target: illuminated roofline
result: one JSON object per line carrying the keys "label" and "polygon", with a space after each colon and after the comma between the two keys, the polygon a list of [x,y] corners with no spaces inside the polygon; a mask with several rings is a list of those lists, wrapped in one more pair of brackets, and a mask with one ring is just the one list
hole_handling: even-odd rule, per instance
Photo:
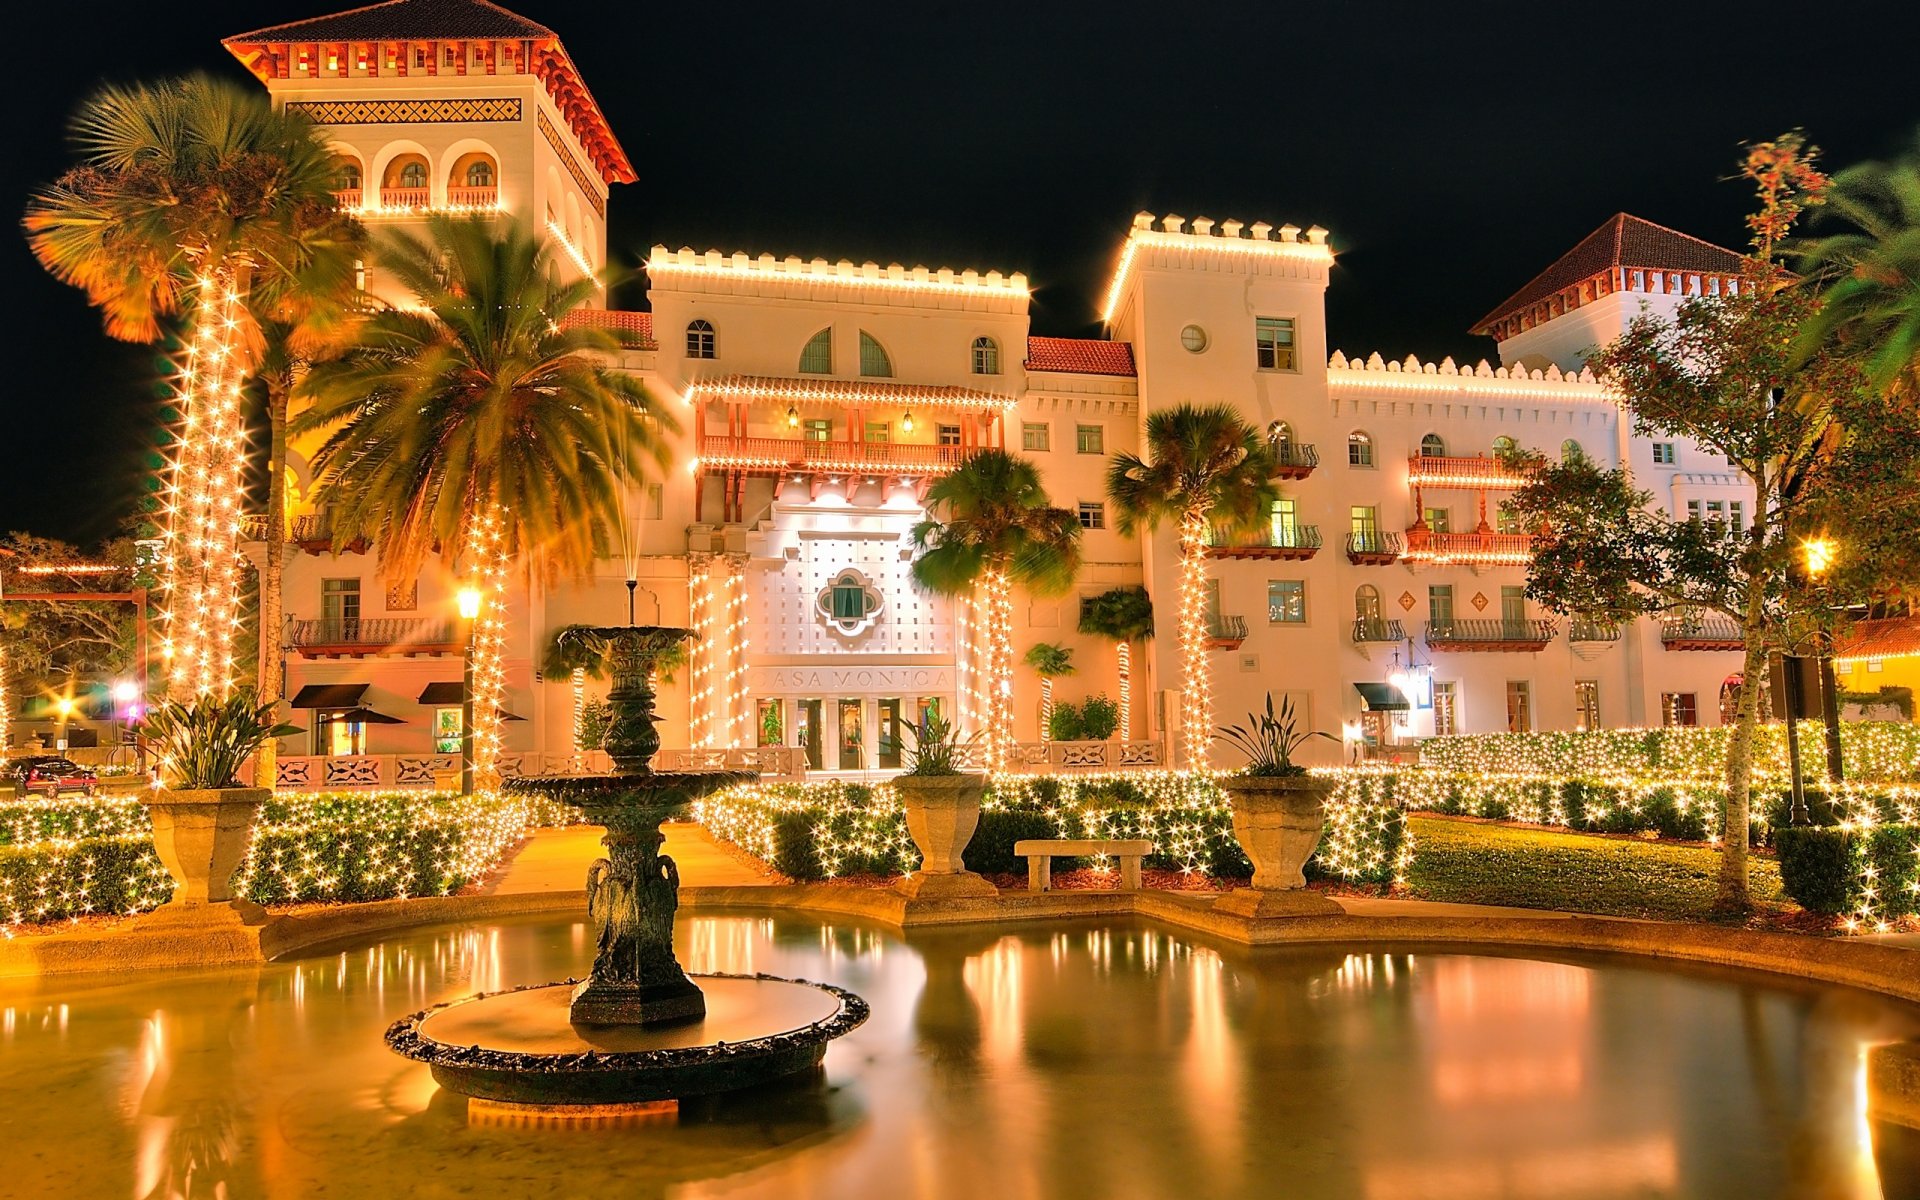
{"label": "illuminated roofline", "polygon": [[1492,367],[1483,359],[1474,367],[1460,367],[1449,357],[1438,363],[1423,363],[1410,354],[1405,360],[1387,361],[1377,351],[1363,360],[1336,352],[1329,358],[1327,375],[1330,389],[1350,390],[1453,393],[1479,391],[1501,396],[1520,396],[1544,399],[1614,401],[1614,394],[1585,367],[1577,374],[1562,372],[1556,365],[1530,370],[1519,365]]}
{"label": "illuminated roofline", "polygon": [[1102,323],[1111,323],[1137,253],[1142,246],[1266,258],[1281,258],[1331,264],[1335,255],[1327,243],[1328,231],[1316,225],[1303,232],[1291,223],[1275,228],[1266,222],[1256,222],[1249,226],[1233,218],[1219,223],[1219,233],[1214,233],[1215,223],[1207,217],[1194,218],[1190,232],[1185,218],[1171,214],[1161,218],[1161,230],[1152,229],[1153,214],[1143,212],[1136,214],[1102,305]]}
{"label": "illuminated roofline", "polygon": [[753,258],[740,251],[727,256],[716,250],[697,252],[687,247],[671,252],[663,245],[654,245],[646,265],[649,275],[672,274],[714,277],[753,277],[782,283],[835,285],[948,294],[981,294],[1025,298],[1031,295],[1026,274],[1017,271],[1007,276],[996,270],[983,275],[972,269],[956,272],[950,268],[905,267],[897,263],[882,267],[871,261],[856,265],[846,258],[833,263],[819,257],[808,261],[792,255],[780,260],[767,252]]}

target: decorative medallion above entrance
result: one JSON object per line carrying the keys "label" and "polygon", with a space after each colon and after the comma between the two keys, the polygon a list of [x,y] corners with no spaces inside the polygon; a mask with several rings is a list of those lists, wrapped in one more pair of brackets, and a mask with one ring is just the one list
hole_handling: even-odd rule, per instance
{"label": "decorative medallion above entrance", "polygon": [[851,637],[864,633],[874,625],[884,606],[883,595],[865,575],[856,570],[846,569],[839,574],[816,596],[816,610],[824,622],[836,632]]}

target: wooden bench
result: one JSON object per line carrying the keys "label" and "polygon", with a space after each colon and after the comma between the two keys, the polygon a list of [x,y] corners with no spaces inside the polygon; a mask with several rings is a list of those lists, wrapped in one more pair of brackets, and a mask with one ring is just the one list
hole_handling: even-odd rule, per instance
{"label": "wooden bench", "polygon": [[1030,892],[1051,891],[1051,860],[1056,856],[1076,857],[1102,855],[1119,859],[1121,866],[1121,890],[1141,890],[1141,865],[1144,857],[1154,852],[1153,842],[1143,839],[1028,839],[1015,842],[1014,855],[1028,859]]}

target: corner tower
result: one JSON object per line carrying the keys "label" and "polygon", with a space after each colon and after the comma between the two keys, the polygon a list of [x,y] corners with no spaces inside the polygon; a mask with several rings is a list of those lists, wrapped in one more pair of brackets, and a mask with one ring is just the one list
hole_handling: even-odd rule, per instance
{"label": "corner tower", "polygon": [[591,274],[605,266],[608,186],[635,180],[633,168],[555,31],[484,0],[390,0],[371,6],[262,29],[225,39],[224,45],[269,89],[275,103],[308,114],[338,149],[340,202],[373,225],[407,223],[434,212],[504,212],[556,242],[563,271]]}

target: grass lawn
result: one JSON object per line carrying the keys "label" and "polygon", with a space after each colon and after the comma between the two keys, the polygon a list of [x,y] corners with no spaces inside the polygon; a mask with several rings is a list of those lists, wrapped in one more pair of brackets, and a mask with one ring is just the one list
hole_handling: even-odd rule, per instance
{"label": "grass lawn", "polygon": [[[1410,817],[1416,852],[1407,879],[1412,896],[1419,899],[1674,920],[1706,919],[1715,894],[1719,855],[1711,848],[1482,823],[1441,817]],[[1757,903],[1769,906],[1784,901],[1777,864],[1772,858],[1755,855],[1750,859],[1752,892]]]}

